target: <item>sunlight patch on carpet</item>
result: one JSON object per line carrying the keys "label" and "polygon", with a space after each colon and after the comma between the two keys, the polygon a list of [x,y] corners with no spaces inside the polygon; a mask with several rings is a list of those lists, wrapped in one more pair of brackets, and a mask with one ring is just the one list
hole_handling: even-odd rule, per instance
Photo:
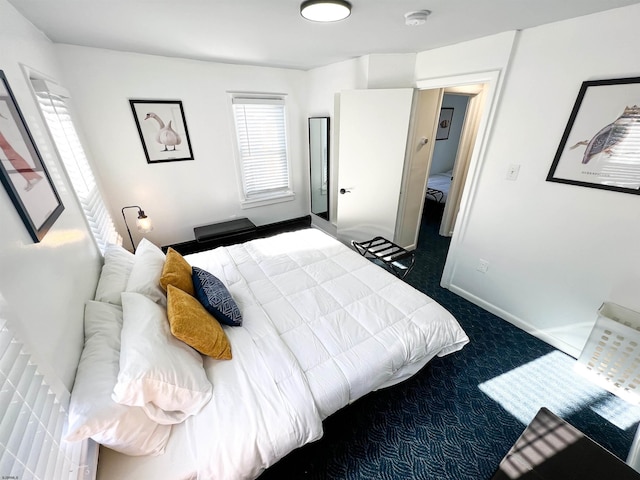
{"label": "sunlight patch on carpet", "polygon": [[578,411],[588,408],[619,428],[625,430],[640,420],[640,407],[634,406],[617,397],[611,396],[607,391],[585,379],[574,370],[576,363],[574,359],[558,351],[554,351],[483,383],[479,384],[479,389],[499,404],[525,425],[533,419],[539,409],[544,406],[559,416],[565,418]]}

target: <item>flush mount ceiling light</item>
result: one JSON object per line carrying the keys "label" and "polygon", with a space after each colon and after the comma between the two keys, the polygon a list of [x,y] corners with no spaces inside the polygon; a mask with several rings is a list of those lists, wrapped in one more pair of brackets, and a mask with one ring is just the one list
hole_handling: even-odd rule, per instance
{"label": "flush mount ceiling light", "polygon": [[309,20],[319,22],[332,22],[342,20],[348,17],[351,12],[351,5],[349,2],[342,0],[306,0],[301,5],[300,12],[303,17]]}
{"label": "flush mount ceiling light", "polygon": [[409,12],[405,14],[405,21],[406,25],[412,26],[416,26],[424,24],[426,22],[427,18],[432,12],[428,10],[421,10],[419,11]]}

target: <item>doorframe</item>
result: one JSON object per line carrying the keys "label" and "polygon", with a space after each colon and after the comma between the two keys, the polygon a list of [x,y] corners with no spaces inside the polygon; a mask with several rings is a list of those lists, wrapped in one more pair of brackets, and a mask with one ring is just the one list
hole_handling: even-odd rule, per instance
{"label": "doorframe", "polygon": [[484,106],[486,84],[474,84],[469,86],[451,87],[444,89],[445,94],[465,96],[468,100],[463,122],[461,134],[454,161],[452,180],[445,205],[439,230],[439,235],[451,237],[454,230],[455,220],[458,214],[461,196],[463,192],[474,147],[480,121]]}
{"label": "doorframe", "polygon": [[460,208],[457,216],[451,241],[440,284],[444,288],[449,288],[457,265],[458,251],[465,237],[469,222],[471,207],[476,194],[480,175],[483,168],[488,143],[503,82],[502,69],[451,76],[416,80],[417,89],[430,89],[443,88],[482,83],[486,84],[486,98],[478,129],[478,133],[470,160],[469,167],[460,202]]}

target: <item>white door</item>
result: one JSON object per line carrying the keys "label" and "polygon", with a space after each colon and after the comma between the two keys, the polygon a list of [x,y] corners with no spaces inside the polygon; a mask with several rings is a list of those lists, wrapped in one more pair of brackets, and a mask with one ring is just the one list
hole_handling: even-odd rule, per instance
{"label": "white door", "polygon": [[352,240],[361,241],[381,236],[389,240],[394,240],[399,201],[412,105],[413,89],[356,90],[341,92],[339,108],[338,192],[337,199],[337,233],[340,240],[348,245]]}
{"label": "white door", "polygon": [[414,103],[415,107],[407,147],[407,157],[405,161],[405,168],[396,229],[395,243],[409,250],[417,249],[418,239],[426,193],[428,176],[433,155],[439,116],[443,94],[443,89],[418,90]]}

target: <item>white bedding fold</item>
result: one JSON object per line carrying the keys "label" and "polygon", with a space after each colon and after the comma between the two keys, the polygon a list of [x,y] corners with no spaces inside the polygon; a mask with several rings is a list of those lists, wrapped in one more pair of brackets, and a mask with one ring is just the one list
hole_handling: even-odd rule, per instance
{"label": "white bedding fold", "polygon": [[266,468],[294,449],[322,436],[321,419],[301,368],[288,347],[283,343],[269,318],[258,303],[243,278],[239,275],[225,249],[218,249],[206,258],[189,257],[192,264],[208,270],[224,281],[238,304],[243,315],[243,327],[224,327],[232,347],[233,360],[222,361],[206,358],[204,365],[208,377],[214,385],[212,400],[199,414],[196,421],[190,424],[194,434],[199,478],[232,479],[255,478]]}
{"label": "white bedding fold", "polygon": [[[195,437],[196,456],[198,468],[198,478],[227,479],[255,478],[263,470],[294,449],[322,436],[321,421],[305,383],[301,372],[292,358],[287,359],[286,350],[273,345],[266,347],[269,340],[277,342],[277,338],[268,336],[262,337],[262,342],[256,342],[244,329],[229,329],[228,334],[234,349],[234,359],[228,363],[209,359],[205,361],[205,368],[214,385],[214,393],[211,401],[201,412],[192,426]],[[279,372],[268,369],[271,364],[279,365]]]}

